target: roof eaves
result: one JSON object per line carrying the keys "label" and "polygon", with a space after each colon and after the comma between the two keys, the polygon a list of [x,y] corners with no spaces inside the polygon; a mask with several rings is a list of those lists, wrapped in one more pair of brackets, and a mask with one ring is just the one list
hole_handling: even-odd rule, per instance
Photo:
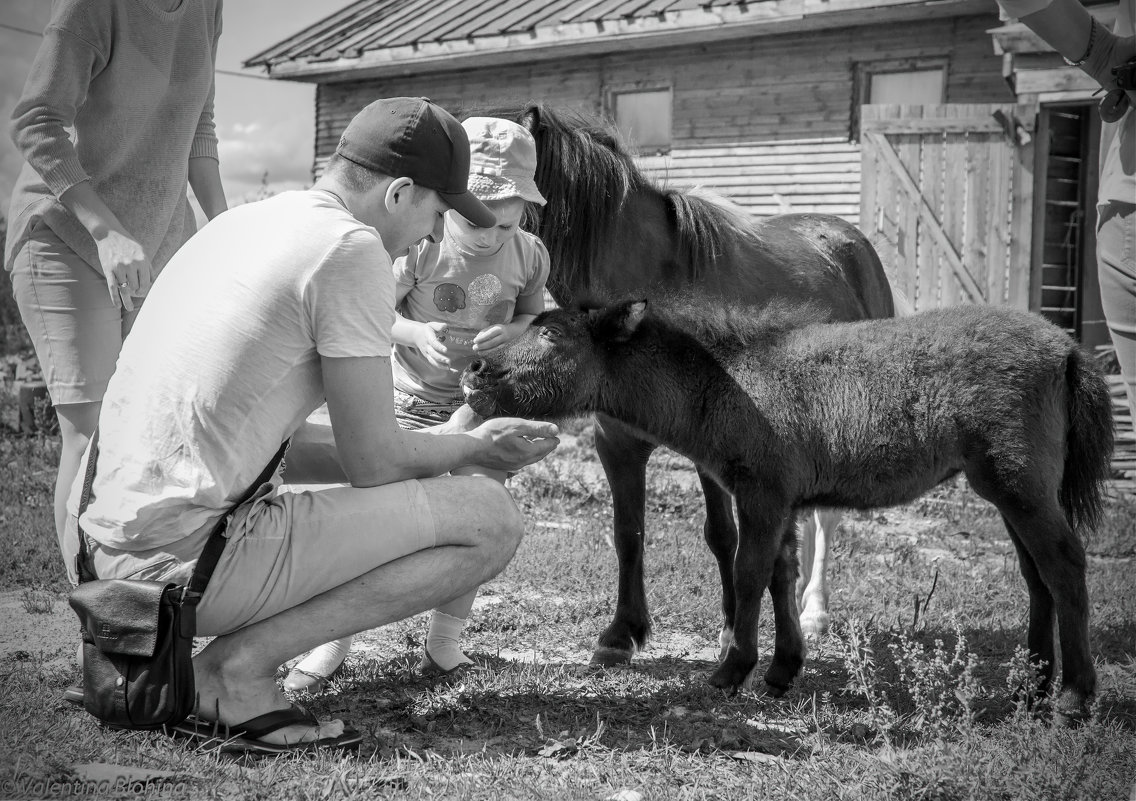
{"label": "roof eaves", "polygon": [[989,0],[828,0],[822,4],[800,0],[771,0],[759,3],[689,7],[689,3],[677,3],[683,10],[654,13],[648,16],[599,19],[441,41],[419,41],[403,45],[365,50],[349,57],[333,47],[319,56],[245,62],[245,66],[266,66],[270,76],[286,80],[322,82],[463,68],[496,59],[498,63],[516,63],[560,58],[581,54],[597,54],[709,41],[878,21],[885,7],[888,21],[988,12]]}

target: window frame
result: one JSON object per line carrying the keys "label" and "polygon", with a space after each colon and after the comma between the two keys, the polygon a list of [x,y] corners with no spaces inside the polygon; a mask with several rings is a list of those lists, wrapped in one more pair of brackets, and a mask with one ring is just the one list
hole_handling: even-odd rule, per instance
{"label": "window frame", "polygon": [[860,106],[872,102],[870,95],[872,76],[883,74],[941,70],[943,78],[941,97],[935,101],[928,101],[928,104],[943,104],[947,102],[950,76],[949,60],[948,56],[938,56],[875,60],[854,62],[853,70],[852,105],[850,111],[850,122],[849,141],[858,143],[860,139]]}
{"label": "window frame", "polygon": [[[636,82],[621,84],[609,84],[604,87],[603,96],[604,113],[619,132],[636,157],[645,157],[668,154],[674,149],[675,136],[674,113],[674,88],[670,82]],[[617,98],[621,95],[656,93],[666,92],[669,100],[670,121],[669,128],[669,143],[665,145],[649,145],[644,147],[628,140],[618,120],[616,112]]]}

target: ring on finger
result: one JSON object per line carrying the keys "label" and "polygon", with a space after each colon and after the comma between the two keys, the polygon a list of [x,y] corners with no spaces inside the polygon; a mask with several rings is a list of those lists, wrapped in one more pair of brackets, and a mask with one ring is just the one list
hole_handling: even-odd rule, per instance
{"label": "ring on finger", "polygon": [[118,284],[119,288],[125,289],[129,287],[128,282],[124,281]]}

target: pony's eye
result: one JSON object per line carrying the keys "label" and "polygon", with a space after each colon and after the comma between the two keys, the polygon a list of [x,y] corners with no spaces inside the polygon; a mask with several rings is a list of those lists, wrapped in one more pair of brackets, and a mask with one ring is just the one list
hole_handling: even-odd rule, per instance
{"label": "pony's eye", "polygon": [[539,336],[542,338],[551,341],[555,341],[560,336],[560,332],[553,328],[545,327],[541,327]]}

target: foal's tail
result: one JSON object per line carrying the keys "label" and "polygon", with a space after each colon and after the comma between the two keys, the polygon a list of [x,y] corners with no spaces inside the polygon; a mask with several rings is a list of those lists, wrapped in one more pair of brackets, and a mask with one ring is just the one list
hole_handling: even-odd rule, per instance
{"label": "foal's tail", "polygon": [[1098,522],[1102,505],[1102,485],[1109,475],[1111,454],[1113,449],[1113,422],[1111,414],[1111,403],[1107,386],[1093,362],[1078,346],[1069,353],[1066,371],[1066,379],[1068,390],[1068,426],[1063,479],[1059,494],[1061,505],[1070,524],[1075,530],[1082,526],[1094,529]]}

